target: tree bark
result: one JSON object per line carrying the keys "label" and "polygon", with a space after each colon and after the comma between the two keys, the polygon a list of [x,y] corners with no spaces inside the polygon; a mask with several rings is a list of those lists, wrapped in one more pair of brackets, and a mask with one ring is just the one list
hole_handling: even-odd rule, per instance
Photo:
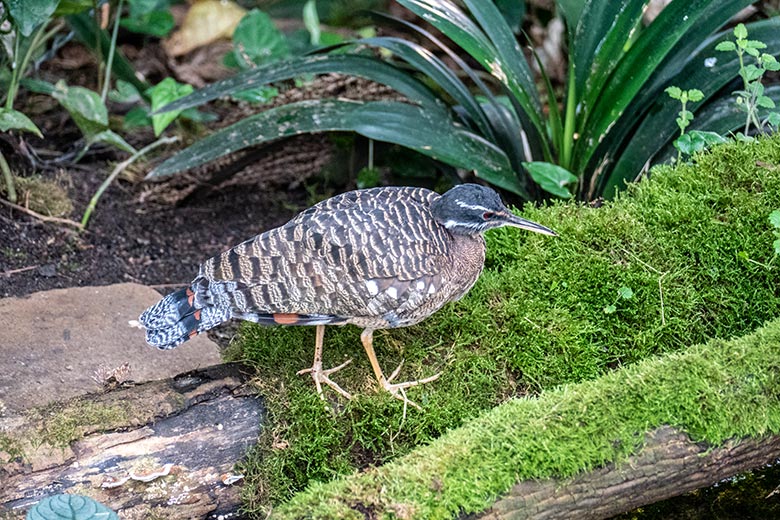
{"label": "tree bark", "polygon": [[539,481],[524,481],[517,484],[488,510],[476,517],[483,520],[516,519],[538,519],[576,518],[591,520],[602,519],[649,504],[714,484],[726,478],[766,464],[774,463],[780,456],[780,436],[730,441],[721,447],[713,448],[691,441],[687,435],[671,427],[662,427],[647,435],[645,445],[639,454],[622,463],[609,465],[567,480],[550,479]]}
{"label": "tree bark", "polygon": [[[262,405],[249,391],[240,365],[220,365],[177,376],[172,379],[141,384],[72,400],[62,405],[0,422],[0,432],[12,443],[0,444],[0,517],[22,518],[26,510],[45,497],[61,493],[87,494],[118,512],[123,519],[192,519],[235,513],[240,503],[240,478],[235,486],[227,476],[235,476],[233,466],[256,441],[264,412]],[[76,426],[79,440],[58,444],[52,440],[58,427],[80,413],[83,423]],[[105,409],[112,413],[95,413]]]}

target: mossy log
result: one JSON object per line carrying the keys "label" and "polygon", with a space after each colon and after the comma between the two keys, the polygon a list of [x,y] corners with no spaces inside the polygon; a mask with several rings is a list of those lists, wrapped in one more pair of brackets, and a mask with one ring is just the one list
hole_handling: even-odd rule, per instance
{"label": "mossy log", "polygon": [[172,379],[150,382],[72,400],[0,422],[0,517],[20,518],[28,508],[46,496],[62,493],[76,493],[90,496],[119,512],[124,519],[144,518],[193,519],[232,513],[238,509],[240,484],[233,467],[256,442],[264,410],[262,405],[247,387],[244,372],[240,365],[220,365],[177,376]]}
{"label": "mossy log", "polygon": [[486,520],[513,519],[537,519],[576,518],[586,520],[604,519],[639,507],[711,485],[734,475],[775,462],[780,456],[780,436],[769,436],[764,438],[729,441],[722,447],[712,448],[705,444],[693,442],[688,435],[671,427],[664,426],[647,435],[645,445],[639,454],[622,463],[608,465],[567,480],[552,479],[523,481],[517,484],[488,510],[475,518]]}

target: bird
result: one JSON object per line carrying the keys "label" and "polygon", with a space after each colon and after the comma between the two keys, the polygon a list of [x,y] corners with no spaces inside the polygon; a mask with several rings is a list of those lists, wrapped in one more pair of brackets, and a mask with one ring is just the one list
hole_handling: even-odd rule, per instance
{"label": "bird", "polygon": [[497,192],[480,184],[468,183],[456,185],[442,194],[420,187],[380,187],[346,192],[311,206],[281,226],[262,233],[205,261],[190,285],[168,295],[144,311],[139,318],[149,344],[165,351],[233,318],[269,325],[308,325],[316,327],[314,363],[298,374],[310,373],[320,397],[324,400],[322,384],[348,399],[353,397],[330,377],[352,361],[324,370],[322,360],[325,326],[351,324],[363,329],[360,338],[379,386],[394,397],[419,408],[417,404],[407,398],[406,389],[436,380],[442,373],[422,379],[395,383],[403,362],[386,378],[373,348],[373,331],[415,325],[449,303],[460,299],[472,288],[483,270],[486,250],[483,231],[508,226],[556,237],[554,230],[515,215],[505,206]]}

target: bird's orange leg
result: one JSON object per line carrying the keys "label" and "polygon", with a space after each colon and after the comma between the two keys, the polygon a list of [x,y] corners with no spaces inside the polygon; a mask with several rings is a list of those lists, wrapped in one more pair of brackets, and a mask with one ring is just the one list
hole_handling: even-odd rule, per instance
{"label": "bird's orange leg", "polygon": [[350,359],[336,367],[325,370],[322,367],[322,350],[324,339],[325,325],[316,325],[316,338],[314,362],[311,368],[301,370],[297,372],[298,376],[310,372],[316,386],[318,394],[321,399],[325,400],[322,388],[322,383],[325,383],[338,393],[348,399],[352,399],[352,396],[329,378],[330,374],[334,373],[346,366],[353,360]]}
{"label": "bird's orange leg", "polygon": [[392,383],[392,381],[400,372],[403,362],[396,368],[389,378],[385,377],[376,357],[373,347],[373,329],[365,329],[361,335],[361,340],[376,377],[380,385],[394,397],[420,410],[421,407],[406,397],[405,389],[434,381],[440,377],[442,373],[438,373],[432,376],[418,380],[399,383]]}

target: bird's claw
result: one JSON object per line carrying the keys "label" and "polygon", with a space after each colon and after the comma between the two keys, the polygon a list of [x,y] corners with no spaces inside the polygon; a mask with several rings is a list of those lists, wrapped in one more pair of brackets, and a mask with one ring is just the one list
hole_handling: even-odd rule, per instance
{"label": "bird's claw", "polygon": [[335,367],[328,369],[323,369],[321,363],[315,363],[312,367],[298,371],[296,375],[302,375],[308,373],[310,373],[315,383],[318,394],[323,401],[325,401],[322,386],[323,383],[327,385],[335,391],[350,401],[353,397],[329,377],[332,374],[340,370],[353,361],[350,359]]}
{"label": "bird's claw", "polygon": [[405,391],[406,389],[428,383],[436,380],[441,376],[441,372],[425,378],[417,380],[398,383],[391,383],[397,377],[403,365],[403,360],[389,377],[384,381],[382,383],[383,388],[391,394],[395,398],[403,401],[405,405],[410,405],[420,410],[422,409],[418,404],[408,398]]}

